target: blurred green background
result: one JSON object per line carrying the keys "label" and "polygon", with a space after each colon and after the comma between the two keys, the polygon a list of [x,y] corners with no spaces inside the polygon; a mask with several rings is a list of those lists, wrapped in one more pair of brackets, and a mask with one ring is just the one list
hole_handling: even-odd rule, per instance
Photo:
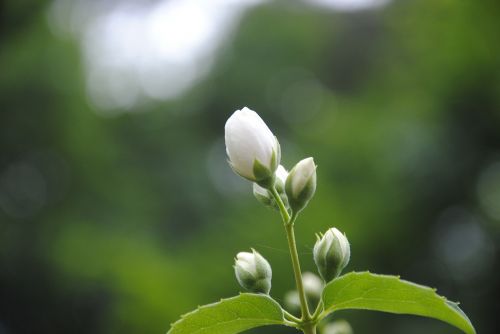
{"label": "blurred green background", "polygon": [[[500,297],[500,6],[498,1],[404,0],[313,0],[305,1],[211,0],[86,1],[82,0],[13,0],[0,2],[0,333],[164,333],[180,315],[200,305],[239,293],[232,266],[235,253],[254,247],[274,266],[272,295],[282,302],[284,293],[294,286],[284,233],[277,214],[257,204],[251,193],[251,184],[233,175],[225,160],[223,129],[226,118],[235,110],[247,105],[261,115],[281,141],[284,165],[289,168],[300,159],[312,155],[319,166],[317,194],[296,225],[298,244],[304,270],[315,271],[312,256],[315,234],[334,226],[348,234],[353,253],[347,269],[392,274],[437,288],[440,293],[460,302],[480,334],[500,333],[497,304]],[[456,329],[431,319],[356,311],[337,314],[350,321],[356,333],[459,333]],[[294,333],[284,328],[262,328],[251,333]]]}

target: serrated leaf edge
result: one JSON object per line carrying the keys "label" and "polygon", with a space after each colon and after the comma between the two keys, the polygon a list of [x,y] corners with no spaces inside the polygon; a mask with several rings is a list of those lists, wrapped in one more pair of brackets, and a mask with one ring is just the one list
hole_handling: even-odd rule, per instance
{"label": "serrated leaf edge", "polygon": [[[170,324],[170,328],[166,334],[170,334],[176,325],[182,322],[186,318],[191,315],[195,314],[201,310],[212,307],[225,301],[229,301],[238,297],[248,295],[253,296],[257,296],[266,298],[277,306],[281,310],[281,314],[282,318],[280,322],[273,319],[259,318],[257,319],[262,320],[267,320],[273,324],[277,324],[286,325],[283,311],[281,305],[268,295],[262,294],[244,293],[240,293],[236,296],[225,298],[221,298],[219,301],[199,306],[194,310],[187,313],[181,315],[179,319],[173,323]],[[251,318],[244,318],[250,320],[258,320]],[[230,320],[223,323],[228,323],[234,320]],[[240,320],[242,318],[237,318],[236,320]],[[204,328],[211,327],[208,326]],[[195,333],[199,331],[193,332]]]}
{"label": "serrated leaf edge", "polygon": [[[470,325],[474,333],[476,333],[475,329],[467,315],[459,307],[459,302],[454,302],[449,300],[445,297],[437,294],[437,288],[434,288],[416,283],[406,280],[400,278],[400,275],[391,275],[379,274],[373,273],[369,271],[364,271],[358,272],[354,271],[338,277],[325,285],[322,295],[322,301],[324,298],[324,294],[326,289],[329,285],[342,278],[349,275],[355,275],[360,277],[365,274],[372,275],[380,276],[386,278],[392,279],[415,286],[434,293],[436,298],[437,297],[442,300],[449,307],[453,309],[453,311],[458,312]],[[336,311],[337,310],[343,310],[343,308],[339,308],[338,304],[330,307],[324,310],[322,318],[323,318]],[[401,314],[407,314],[405,313],[400,313],[390,312],[388,313]],[[367,308],[356,308],[359,309],[372,310]]]}

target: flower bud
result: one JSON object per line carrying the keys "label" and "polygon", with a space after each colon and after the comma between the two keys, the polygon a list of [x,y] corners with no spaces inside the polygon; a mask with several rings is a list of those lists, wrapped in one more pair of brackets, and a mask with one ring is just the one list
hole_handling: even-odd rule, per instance
{"label": "flower bud", "polygon": [[301,308],[301,306],[299,294],[297,290],[291,290],[286,293],[284,297],[284,303],[287,310],[294,314],[300,314]]}
{"label": "flower bud", "polygon": [[315,193],[316,187],[316,166],[312,157],[299,161],[293,168],[289,174],[286,181],[285,188],[289,204],[294,212],[299,212],[306,206]]}
{"label": "flower bud", "polygon": [[256,183],[253,183],[253,193],[256,199],[264,205],[270,207],[274,208],[276,207],[274,199],[273,199],[268,190],[260,186]]}
{"label": "flower bud", "polygon": [[246,107],[242,109],[235,111],[225,124],[225,143],[230,165],[235,172],[241,176],[266,188],[272,187],[274,182],[274,174],[280,162],[280,149],[279,144],[276,138],[258,114]]}
{"label": "flower bud", "polygon": [[350,325],[347,321],[343,320],[337,320],[328,324],[324,327],[322,332],[325,334],[353,334],[353,331]]}
{"label": "flower bud", "polygon": [[[312,309],[316,308],[317,304],[319,303],[324,286],[324,282],[318,276],[313,273],[309,272],[303,272],[302,275],[302,279],[304,291],[308,302],[308,306]],[[284,297],[284,302],[287,310],[295,314],[300,314],[300,310],[301,306],[299,294],[297,290],[291,290],[286,293]]]}
{"label": "flower bud", "polygon": [[242,287],[252,292],[269,294],[271,287],[272,270],[270,265],[265,258],[261,256],[258,252],[252,249],[252,253],[246,252],[241,252],[237,254],[234,267],[237,280]]}
{"label": "flower bud", "polygon": [[350,245],[345,235],[335,228],[330,228],[325,234],[317,237],[318,239],[313,250],[314,260],[321,276],[326,282],[328,282],[339,276],[341,272],[348,264],[350,257]]}
{"label": "flower bud", "polygon": [[[257,200],[266,206],[270,207],[274,209],[279,210],[279,208],[272,195],[268,190],[260,186],[256,182],[253,185],[253,193]],[[281,165],[279,165],[276,171],[275,186],[277,191],[285,205],[288,207],[288,203],[286,195],[284,191],[284,186],[288,173],[285,168]]]}
{"label": "flower bud", "polygon": [[281,165],[279,165],[276,171],[275,187],[279,194],[284,194],[285,192],[285,186],[286,180],[289,174],[287,170]]}
{"label": "flower bud", "polygon": [[316,274],[309,272],[304,272],[302,275],[303,286],[306,295],[313,305],[315,305],[319,302],[324,286],[323,281]]}

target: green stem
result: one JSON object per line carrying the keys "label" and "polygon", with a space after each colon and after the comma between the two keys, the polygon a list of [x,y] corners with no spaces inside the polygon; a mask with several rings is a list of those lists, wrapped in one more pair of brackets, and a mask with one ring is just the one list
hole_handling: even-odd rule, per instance
{"label": "green stem", "polygon": [[285,318],[287,318],[287,320],[292,321],[296,323],[300,323],[301,321],[302,320],[296,317],[292,314],[285,310],[283,310],[284,312]]}
{"label": "green stem", "polygon": [[298,215],[294,214],[290,217],[288,212],[275,187],[270,189],[272,195],[279,207],[283,219],[284,225],[286,231],[288,244],[293,268],[296,284],[301,306],[301,311],[302,315],[301,320],[303,324],[302,329],[305,334],[316,334],[315,326],[316,327],[314,322],[310,322],[311,316],[309,312],[307,300],[303,284],[299,258],[298,255],[294,231],[294,223]]}
{"label": "green stem", "polygon": [[320,301],[317,306],[316,309],[313,314],[312,317],[315,321],[321,320],[322,318],[321,316],[323,312],[323,303],[324,302]]}
{"label": "green stem", "polygon": [[301,305],[302,316],[302,320],[310,320],[311,318],[308,307],[307,298],[306,300],[305,291],[303,285],[301,272],[299,259],[296,244],[293,226],[293,217],[289,224],[285,224],[285,228],[287,235],[288,244],[290,252],[293,267],[296,283],[298,293]]}
{"label": "green stem", "polygon": [[316,324],[314,323],[309,323],[307,324],[302,326],[301,328],[303,332],[303,333],[308,334],[316,334]]}
{"label": "green stem", "polygon": [[300,329],[300,326],[297,321],[292,321],[285,319],[284,320],[284,324],[287,326],[295,328]]}
{"label": "green stem", "polygon": [[275,187],[271,187],[270,191],[273,197],[278,205],[283,221],[285,225],[289,224],[291,222],[291,218],[284,204]]}

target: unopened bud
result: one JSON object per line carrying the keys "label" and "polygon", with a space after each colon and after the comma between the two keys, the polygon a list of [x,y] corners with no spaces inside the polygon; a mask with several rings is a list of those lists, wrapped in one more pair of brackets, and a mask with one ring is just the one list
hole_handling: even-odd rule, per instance
{"label": "unopened bud", "polygon": [[286,181],[285,188],[289,203],[290,206],[294,212],[299,212],[306,206],[315,193],[316,187],[316,167],[313,158],[306,158],[297,163],[290,172]]}
{"label": "unopened bud", "polygon": [[275,208],[276,204],[275,206],[274,200],[268,190],[260,186],[256,183],[253,183],[253,193],[255,198],[261,203],[266,206]]}
{"label": "unopened bud", "polygon": [[339,276],[341,272],[348,264],[350,257],[350,245],[345,235],[335,228],[331,228],[323,235],[317,236],[318,238],[313,250],[314,260],[321,276],[326,282],[328,282]]}
{"label": "unopened bud", "polygon": [[278,141],[271,131],[257,113],[245,107],[245,108],[235,111],[227,121],[225,125],[225,143],[230,165],[237,174],[251,181],[256,182],[267,188],[273,185],[274,181],[274,174],[280,162],[280,149]]}
{"label": "unopened bud", "polygon": [[324,285],[323,281],[316,274],[309,272],[303,272],[302,277],[303,285],[306,295],[314,306],[320,300]]}
{"label": "unopened bud", "polygon": [[276,176],[275,181],[275,186],[277,190],[280,195],[285,193],[285,186],[286,180],[289,174],[287,170],[281,165],[279,165],[276,171],[275,176]]}
{"label": "unopened bud", "polygon": [[[254,182],[253,187],[253,193],[257,200],[266,206],[270,207],[274,209],[279,210],[279,208],[270,191]],[[275,176],[275,183],[274,185],[281,199],[284,203],[287,208],[288,206],[288,201],[284,190],[284,186],[288,173],[285,168],[281,165],[279,165],[276,171]]]}
{"label": "unopened bud", "polygon": [[272,270],[270,265],[266,259],[252,248],[252,253],[246,252],[241,252],[237,254],[234,267],[236,277],[240,285],[245,289],[252,292],[269,294],[271,287]]}
{"label": "unopened bud", "polygon": [[286,293],[284,297],[284,303],[287,310],[294,314],[300,314],[301,307],[299,294],[297,290],[291,290]]}
{"label": "unopened bud", "polygon": [[[324,282],[316,274],[309,272],[304,272],[302,275],[302,279],[304,291],[307,298],[308,304],[311,309],[315,308],[320,300],[322,292],[324,287]],[[284,302],[287,310],[295,314],[300,314],[301,305],[300,300],[299,294],[297,290],[293,290],[287,292],[284,297]]]}
{"label": "unopened bud", "polygon": [[353,334],[353,331],[350,325],[347,321],[343,320],[338,320],[325,325],[325,326],[322,332],[322,333],[327,334]]}

